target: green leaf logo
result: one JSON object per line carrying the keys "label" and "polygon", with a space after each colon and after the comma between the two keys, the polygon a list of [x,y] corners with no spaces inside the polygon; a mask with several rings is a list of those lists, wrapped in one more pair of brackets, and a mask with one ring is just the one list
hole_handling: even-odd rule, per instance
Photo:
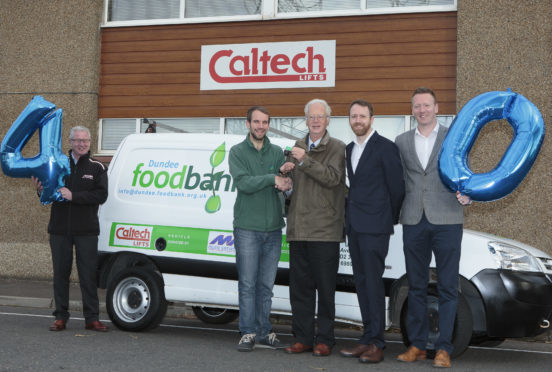
{"label": "green leaf logo", "polygon": [[214,150],[210,158],[210,162],[212,167],[214,168],[221,164],[223,161],[225,157],[226,152],[225,149],[225,143],[224,141],[221,145]]}
{"label": "green leaf logo", "polygon": [[221,209],[221,203],[220,196],[218,195],[212,195],[207,201],[205,205],[205,211],[208,213],[214,213]]}
{"label": "green leaf logo", "polygon": [[[225,146],[225,142],[224,142],[214,150],[210,157],[210,163],[212,167],[212,178],[215,182],[220,180],[224,172],[222,171],[215,173],[214,169],[224,161],[226,153]],[[215,194],[215,190],[213,187],[213,195],[209,197],[205,205],[205,211],[208,213],[215,213],[220,210],[221,206],[221,201],[220,196]]]}

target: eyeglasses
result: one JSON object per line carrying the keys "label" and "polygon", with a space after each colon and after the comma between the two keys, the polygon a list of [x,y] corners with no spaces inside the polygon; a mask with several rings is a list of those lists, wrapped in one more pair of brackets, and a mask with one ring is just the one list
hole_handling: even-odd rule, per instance
{"label": "eyeglasses", "polygon": [[326,118],[326,115],[321,115],[321,114],[319,115],[310,115],[306,118],[310,121],[318,120],[322,120]]}
{"label": "eyeglasses", "polygon": [[71,139],[72,142],[76,143],[85,144],[90,142],[90,139]]}
{"label": "eyeglasses", "polygon": [[358,114],[352,114],[351,116],[350,114],[350,119],[356,120],[359,119],[364,120],[368,118],[369,118],[369,116],[362,114],[356,115]]}

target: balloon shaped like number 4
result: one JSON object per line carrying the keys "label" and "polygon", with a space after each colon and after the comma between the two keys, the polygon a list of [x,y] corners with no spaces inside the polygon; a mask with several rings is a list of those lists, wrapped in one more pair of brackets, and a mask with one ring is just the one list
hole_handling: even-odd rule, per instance
{"label": "balloon shaped like number 4", "polygon": [[[35,96],[15,121],[4,138],[0,148],[0,161],[4,174],[11,177],[24,178],[37,177],[41,182],[44,188],[41,194],[40,200],[44,205],[64,199],[57,190],[64,185],[64,177],[70,173],[70,169],[68,157],[62,153],[61,146],[62,120],[62,109],[52,112],[57,107],[40,96]],[[39,130],[40,150],[39,154],[31,158],[22,158],[21,150],[37,130]]]}
{"label": "balloon shaped like number 4", "polygon": [[[439,171],[442,182],[452,191],[459,191],[477,201],[493,201],[504,197],[514,190],[522,181],[531,168],[537,156],[543,142],[545,131],[544,122],[540,113],[536,106],[523,96],[508,89],[508,91],[493,91],[482,94],[470,100],[461,110],[453,122],[442,145],[439,157]],[[513,139],[498,165],[488,173],[475,174],[470,170],[468,162],[468,155],[481,129],[487,122],[505,118],[513,128]]]}

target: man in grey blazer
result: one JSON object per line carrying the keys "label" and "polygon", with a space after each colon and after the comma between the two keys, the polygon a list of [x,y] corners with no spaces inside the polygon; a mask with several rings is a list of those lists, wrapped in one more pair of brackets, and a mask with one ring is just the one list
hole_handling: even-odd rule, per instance
{"label": "man in grey blazer", "polygon": [[436,261],[438,280],[439,306],[439,337],[435,344],[437,352],[433,365],[437,367],[450,367],[450,355],[453,349],[452,336],[458,301],[458,275],[463,225],[463,211],[462,206],[470,203],[469,196],[451,193],[441,182],[438,171],[438,154],[447,132],[447,128],[437,123],[438,104],[434,92],[430,89],[421,87],[415,90],[412,96],[412,112],[418,123],[418,127],[398,136],[395,142],[399,148],[404,171],[406,192],[401,211],[400,220],[403,226],[403,238],[406,267],[409,285],[407,326],[409,340],[411,345],[405,353],[399,355],[397,359],[404,362],[412,362],[426,359],[426,347],[429,329],[426,310],[429,267],[433,251]]}

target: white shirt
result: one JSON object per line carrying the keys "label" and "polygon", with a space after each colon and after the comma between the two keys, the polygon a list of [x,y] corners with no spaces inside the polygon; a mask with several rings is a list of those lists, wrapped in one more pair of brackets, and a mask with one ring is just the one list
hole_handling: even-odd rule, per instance
{"label": "white shirt", "polygon": [[[309,135],[308,142],[308,150],[306,151],[309,151],[313,148],[317,147],[321,141],[322,137],[315,141],[313,143]],[[285,195],[289,197],[292,193],[293,189],[293,187],[289,190],[284,192],[285,194]],[[303,161],[302,160],[299,164],[298,162],[298,166],[302,166],[303,165]],[[312,148],[311,147],[312,145]]]}
{"label": "white shirt", "polygon": [[426,169],[429,159],[436,141],[438,130],[439,125],[437,123],[427,138],[419,132],[418,128],[415,129],[415,149],[419,160],[423,168]]}
{"label": "white shirt", "polygon": [[[319,144],[321,141],[322,137],[320,138],[316,141],[312,142],[312,141],[309,135],[308,142],[308,147],[307,152],[311,150],[312,148],[316,148]],[[302,166],[304,161],[302,161],[298,163],[298,166]]]}
{"label": "white shirt", "polygon": [[322,137],[318,139],[319,140],[313,142],[310,137],[309,135],[308,142],[308,146],[309,152],[311,149],[311,147],[314,143],[314,147],[313,148],[317,147],[321,141]]}
{"label": "white shirt", "polygon": [[367,137],[362,143],[358,143],[358,140],[355,136],[353,148],[351,154],[351,164],[353,172],[354,173],[355,173],[361,156],[364,150],[367,143],[372,136],[376,131],[372,130],[370,134]]}

